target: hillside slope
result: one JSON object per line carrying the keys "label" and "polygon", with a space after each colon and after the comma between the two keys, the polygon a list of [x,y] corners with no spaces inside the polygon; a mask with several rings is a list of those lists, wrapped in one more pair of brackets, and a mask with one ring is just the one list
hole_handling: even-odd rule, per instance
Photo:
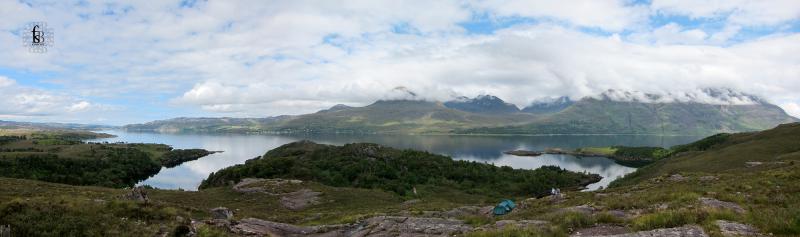
{"label": "hillside slope", "polygon": [[779,124],[799,121],[786,114],[781,108],[771,104],[725,105],[674,102],[670,103],[652,103],[613,101],[606,99],[584,98],[564,110],[525,125],[517,126],[491,127],[461,131],[463,133],[530,134],[652,134],[675,135],[707,135],[723,132],[755,131],[769,128]]}
{"label": "hillside slope", "polygon": [[530,121],[535,117],[524,114],[516,114],[504,116],[492,116],[467,112],[445,107],[443,103],[413,100],[382,100],[364,107],[350,107],[323,111],[311,114],[296,116],[292,118],[269,124],[265,129],[266,131],[281,132],[326,133],[448,133],[454,129],[468,128],[478,125],[490,125],[497,126],[503,124],[514,124],[526,121]]}
{"label": "hillside slope", "polygon": [[640,169],[622,179],[615,181],[615,185],[631,184],[662,175],[683,172],[728,173],[754,172],[783,165],[800,159],[800,122],[780,125],[766,131],[732,134],[718,134],[693,143],[672,148],[676,154]]}

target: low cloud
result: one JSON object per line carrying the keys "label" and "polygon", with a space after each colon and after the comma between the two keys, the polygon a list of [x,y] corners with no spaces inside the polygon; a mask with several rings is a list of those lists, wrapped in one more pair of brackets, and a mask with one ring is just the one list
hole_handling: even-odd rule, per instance
{"label": "low cloud", "polygon": [[[0,66],[13,70],[54,73],[58,76],[45,82],[59,90],[34,89],[35,83],[19,83],[0,76],[0,91],[10,99],[0,102],[0,115],[55,116],[66,118],[109,107],[100,101],[129,101],[131,113],[108,114],[116,121],[179,115],[259,117],[313,112],[337,104],[362,106],[384,98],[406,98],[394,88],[402,87],[417,94],[415,98],[444,101],[462,95],[471,97],[489,93],[522,107],[539,98],[566,96],[574,98],[597,95],[609,89],[668,95],[688,95],[702,88],[729,88],[762,97],[791,111],[797,111],[800,70],[800,35],[790,26],[800,19],[799,1],[702,1],[656,0],[644,4],[623,0],[527,1],[452,1],[385,1],[288,1],[260,4],[231,1],[202,1],[186,6],[177,1],[148,1],[109,4],[92,2],[39,4],[14,1],[0,1],[0,49]],[[28,53],[12,32],[29,20],[46,20],[57,34],[57,46],[44,55]],[[488,32],[472,32],[463,24],[475,21],[492,26]],[[767,31],[756,35],[744,34],[755,26]],[[699,24],[681,22],[686,19]],[[653,22],[657,18],[667,22]]]}
{"label": "low cloud", "polygon": [[87,101],[38,89],[18,85],[15,80],[9,78],[4,76],[0,76],[0,94],[4,95],[0,103],[0,116],[5,117],[55,116],[58,116],[89,111],[95,109],[101,109],[104,107],[94,105]]}

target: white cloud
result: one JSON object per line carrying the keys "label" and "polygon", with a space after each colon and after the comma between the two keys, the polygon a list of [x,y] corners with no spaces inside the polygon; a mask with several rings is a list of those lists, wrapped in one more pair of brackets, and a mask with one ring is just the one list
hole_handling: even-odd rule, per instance
{"label": "white cloud", "polygon": [[779,105],[782,108],[790,115],[796,117],[796,118],[800,118],[800,103],[794,103],[791,102],[787,103],[783,103]]}
{"label": "white cloud", "polygon": [[655,11],[665,14],[685,15],[694,18],[727,18],[732,24],[748,26],[759,25],[773,25],[800,18],[800,1],[792,0],[760,0],[756,1],[748,0],[653,0],[650,7]]}
{"label": "white cloud", "polygon": [[[674,44],[705,44],[708,36],[704,31],[697,29],[689,29],[687,30],[675,23],[670,23],[648,32],[636,33],[630,35],[629,38],[634,41],[644,43],[652,43],[665,45]],[[718,35],[718,37],[722,37],[725,35]]]}
{"label": "white cloud", "polygon": [[46,91],[18,85],[14,80],[0,75],[0,94],[4,96],[0,103],[0,117],[50,116],[57,115],[64,115],[72,113],[85,112],[90,110],[99,108],[86,101],[79,100],[75,98]]}
{"label": "white cloud", "polygon": [[538,0],[529,1],[507,0],[491,0],[487,1],[479,1],[475,5],[483,9],[487,9],[491,12],[503,16],[512,16],[531,17],[550,18],[567,22],[578,26],[591,27],[595,27],[612,31],[619,31],[645,23],[647,16],[648,10],[646,6],[629,4],[628,1],[620,0],[576,0],[560,1]]}
{"label": "white cloud", "polygon": [[[176,1],[148,1],[125,3],[90,2],[86,6],[59,2],[30,6],[17,1],[0,1],[0,15],[6,16],[0,24],[0,66],[19,70],[56,72],[59,76],[47,82],[64,88],[63,95],[27,87],[24,94],[8,90],[14,100],[2,102],[4,114],[46,114],[54,111],[83,113],[104,105],[84,98],[107,98],[151,101],[146,105],[201,109],[214,115],[235,116],[262,116],[311,112],[337,104],[364,105],[391,95],[393,87],[404,86],[426,99],[447,100],[458,94],[470,96],[489,93],[524,107],[535,98],[568,95],[574,98],[597,94],[611,88],[661,94],[691,92],[703,87],[728,87],[760,95],[775,101],[800,101],[798,79],[800,75],[800,35],[782,32],[734,44],[728,42],[745,26],[784,23],[798,17],[797,1],[706,1],[699,5],[694,1],[655,1],[649,6],[624,0],[531,1],[364,1],[297,1],[257,2],[217,1],[199,2],[192,8],[181,8]],[[19,47],[17,36],[8,33],[26,21],[46,20],[56,31],[58,45],[48,54],[32,54]],[[491,18],[532,17],[539,23],[525,23],[487,35],[470,35],[457,24],[472,19],[473,13],[486,14]],[[688,15],[693,18],[724,18],[725,28],[718,32],[705,32],[694,26],[670,24],[654,28],[648,25],[648,18],[654,14]],[[619,33],[608,37],[582,31],[585,27]],[[0,89],[21,88],[12,81],[0,77]],[[412,34],[397,34],[394,29],[405,28]]]}

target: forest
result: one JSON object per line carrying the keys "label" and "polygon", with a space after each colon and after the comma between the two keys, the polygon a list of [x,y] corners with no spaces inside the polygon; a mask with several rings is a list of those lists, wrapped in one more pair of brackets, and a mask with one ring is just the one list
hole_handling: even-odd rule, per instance
{"label": "forest", "polygon": [[111,187],[119,188],[132,186],[158,173],[162,167],[173,167],[187,161],[198,159],[209,154],[207,150],[199,149],[180,150],[161,144],[90,143],[80,140],[100,136],[85,132],[79,133],[62,133],[49,131],[40,133],[39,132],[22,135],[6,135],[0,136],[0,176],[12,178],[29,179],[74,185],[85,185]]}
{"label": "forest", "polygon": [[336,146],[321,145],[308,141],[302,141],[285,145],[270,151],[262,157],[249,160],[244,164],[226,168],[212,174],[201,184],[200,189],[234,183],[244,178],[288,178],[315,181],[327,185],[339,187],[351,187],[386,190],[402,195],[408,195],[417,185],[431,185],[458,189],[470,193],[487,194],[491,196],[515,195],[520,196],[545,196],[553,187],[565,187],[576,188],[600,180],[599,176],[568,171],[554,166],[547,166],[534,170],[515,169],[506,166],[500,167],[490,164],[471,161],[454,160],[449,157],[413,150],[400,150],[367,143],[359,143]]}

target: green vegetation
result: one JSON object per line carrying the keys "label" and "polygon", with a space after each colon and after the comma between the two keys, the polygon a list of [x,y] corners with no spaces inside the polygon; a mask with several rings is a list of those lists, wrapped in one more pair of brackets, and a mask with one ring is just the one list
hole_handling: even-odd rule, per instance
{"label": "green vegetation", "polygon": [[[422,152],[391,149],[372,144],[353,144],[342,146],[330,146],[304,142],[289,144],[269,152],[262,157],[211,175],[204,183],[204,189],[194,192],[148,189],[149,202],[144,203],[121,199],[129,190],[84,186],[74,186],[22,179],[0,178],[0,225],[10,225],[14,235],[62,236],[67,235],[107,236],[152,236],[158,233],[178,234],[191,219],[198,220],[209,218],[209,209],[222,206],[235,210],[235,219],[252,218],[302,225],[353,223],[372,216],[385,215],[425,216],[432,212],[443,212],[458,207],[495,205],[501,196],[518,200],[519,207],[509,214],[497,217],[469,216],[458,217],[471,226],[485,228],[465,236],[567,236],[580,229],[599,225],[624,227],[633,230],[647,230],[691,224],[701,226],[711,237],[723,236],[714,222],[724,220],[752,225],[765,235],[780,236],[800,236],[800,165],[800,122],[760,132],[716,135],[691,144],[673,147],[667,156],[661,149],[612,147],[615,154],[620,151],[633,157],[652,155],[656,161],[613,183],[611,187],[593,192],[577,192],[565,190],[565,196],[528,199],[539,194],[528,183],[542,177],[537,172],[557,177],[557,184],[571,184],[584,175],[551,168],[534,171],[522,171],[451,159]],[[302,210],[290,210],[281,204],[281,195],[261,192],[241,192],[233,190],[230,185],[246,177],[293,178],[307,180],[294,185],[273,187],[265,183],[255,183],[247,188],[261,187],[270,192],[284,193],[307,189],[321,193],[319,203]],[[491,228],[499,220],[535,220],[550,221],[540,228]],[[148,155],[166,151],[156,146],[137,144],[106,144],[131,147]],[[71,145],[37,145],[32,148],[45,150],[62,147],[58,154],[71,154],[67,148],[98,144],[75,144]],[[23,149],[29,137],[6,138],[9,142],[2,148]],[[224,236],[228,233],[206,225],[197,232],[209,236]],[[717,200],[736,207],[729,208],[704,204],[700,198]],[[609,152],[607,148],[586,151]],[[416,188],[417,194],[411,194],[410,187]]]}
{"label": "green vegetation", "polygon": [[204,150],[199,149],[187,150],[173,150],[170,146],[159,144],[110,144],[86,143],[80,140],[106,135],[86,132],[30,131],[23,134],[19,131],[7,132],[0,137],[0,177],[21,178],[76,185],[90,185],[110,187],[129,187],[159,172],[162,166],[174,166],[188,160],[194,160],[209,153]]}
{"label": "green vegetation", "polygon": [[161,160],[161,164],[165,167],[169,168],[177,166],[185,162],[195,160],[213,153],[203,149],[180,149],[176,150],[171,150],[163,154]]}
{"label": "green vegetation", "polygon": [[244,178],[290,178],[315,181],[327,185],[338,187],[351,187],[388,190],[401,195],[406,195],[419,185],[432,185],[457,189],[472,193],[482,193],[495,196],[510,195],[544,196],[554,187],[567,187],[576,188],[599,180],[599,176],[576,173],[552,166],[547,166],[534,170],[514,169],[510,167],[500,167],[472,161],[457,161],[447,157],[424,152],[409,150],[399,150],[366,143],[350,144],[340,147],[317,144],[309,141],[302,141],[285,145],[270,151],[261,157],[247,161],[246,164],[230,167],[211,174],[199,188],[222,186],[239,181]]}

